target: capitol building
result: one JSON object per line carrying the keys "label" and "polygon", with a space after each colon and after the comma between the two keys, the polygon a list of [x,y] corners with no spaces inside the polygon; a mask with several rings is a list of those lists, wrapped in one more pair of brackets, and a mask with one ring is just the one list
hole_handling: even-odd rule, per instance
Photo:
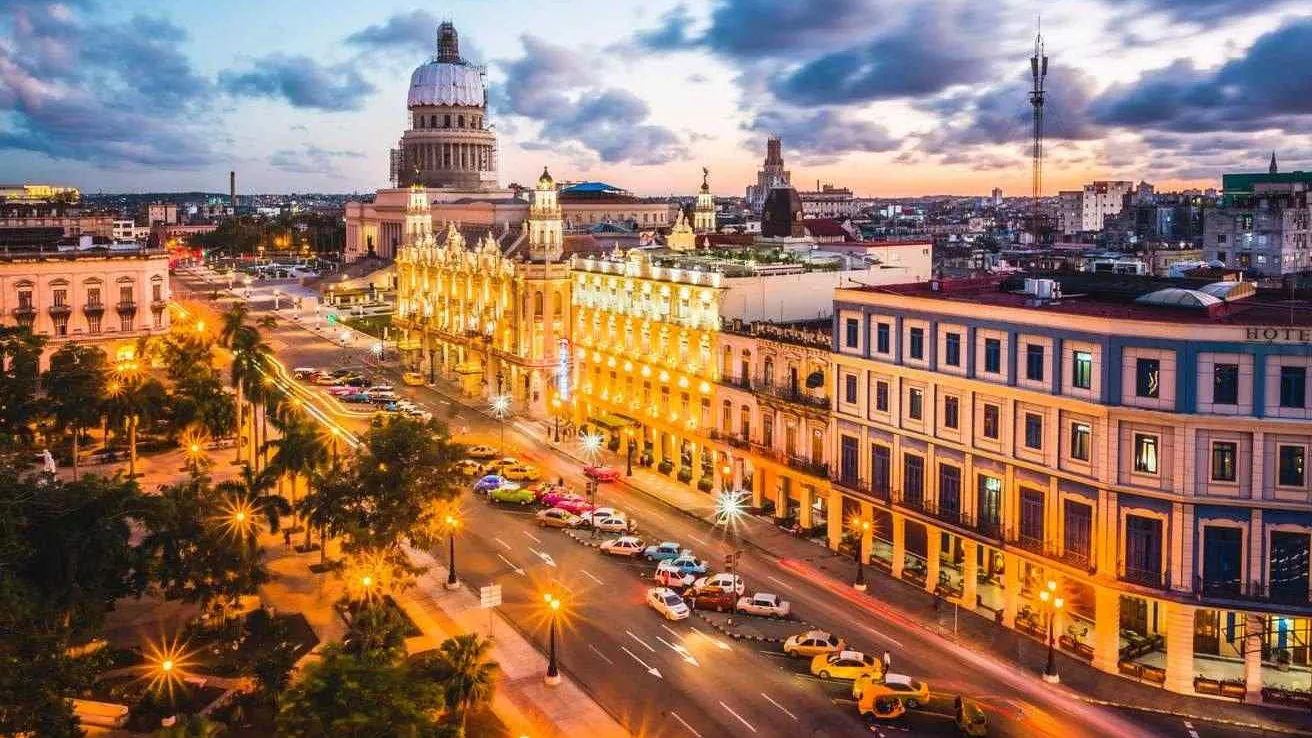
{"label": "capitol building", "polygon": [[[392,187],[378,190],[371,202],[349,202],[345,208],[347,260],[354,260],[370,255],[393,260],[405,244],[407,211],[412,207],[412,186],[422,187],[436,223],[458,223],[474,240],[490,232],[509,245],[530,215],[529,189],[512,187],[502,188],[498,178],[498,139],[487,113],[486,70],[461,57],[458,34],[452,22],[443,22],[438,28],[436,54],[412,72],[407,98],[409,125],[388,157]],[[679,214],[677,203],[640,198],[620,188],[600,182],[560,183],[559,199],[565,231],[579,234],[598,230],[633,235],[675,225]]]}

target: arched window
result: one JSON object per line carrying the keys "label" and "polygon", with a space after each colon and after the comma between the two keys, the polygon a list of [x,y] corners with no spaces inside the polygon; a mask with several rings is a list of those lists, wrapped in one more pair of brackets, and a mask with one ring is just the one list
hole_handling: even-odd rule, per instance
{"label": "arched window", "polygon": [[765,357],[763,365],[763,380],[765,385],[769,386],[773,385],[774,362],[772,357]]}
{"label": "arched window", "polygon": [[541,318],[544,311],[544,301],[543,294],[540,290],[534,293],[534,318]]}
{"label": "arched window", "polygon": [[723,359],[721,371],[723,377],[728,378],[732,373],[732,348],[729,346],[725,346],[723,350]]}
{"label": "arched window", "polygon": [[747,384],[750,380],[751,370],[750,371],[751,358],[751,354],[750,350],[744,349],[742,352],[742,356],[740,364],[740,374],[739,379],[743,384]]}

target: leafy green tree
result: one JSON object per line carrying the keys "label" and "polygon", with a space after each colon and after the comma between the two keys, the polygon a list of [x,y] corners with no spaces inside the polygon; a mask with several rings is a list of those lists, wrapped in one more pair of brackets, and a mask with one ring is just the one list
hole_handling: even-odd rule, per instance
{"label": "leafy green tree", "polygon": [[495,691],[495,673],[498,665],[489,659],[493,640],[480,638],[477,634],[462,634],[446,640],[441,644],[436,654],[431,654],[416,666],[416,671],[436,681],[444,692],[444,699],[457,730],[456,736],[464,736],[468,713],[491,702]]}
{"label": "leafy green tree", "polygon": [[382,606],[381,601],[370,601],[358,610],[352,618],[349,630],[343,640],[343,650],[357,656],[378,658],[397,662],[405,656],[406,623],[394,608]]}
{"label": "leafy green tree", "polygon": [[441,690],[431,681],[413,678],[406,666],[390,660],[349,654],[336,644],[323,650],[321,661],[308,667],[300,679],[282,697],[277,718],[277,734],[286,738],[373,738],[378,735],[399,738],[421,738],[439,733],[433,714],[443,706]]}
{"label": "leafy green tree", "polygon": [[275,484],[276,474],[268,469],[257,472],[249,465],[243,465],[237,477],[219,482],[214,490],[224,498],[223,505],[235,505],[244,509],[248,508],[262,517],[266,522],[271,532],[276,533],[280,530],[282,517],[291,514],[292,510],[286,500],[275,494],[268,494]]}
{"label": "leafy green tree", "polygon": [[0,326],[0,440],[29,446],[33,439],[33,422],[39,413],[36,404],[36,394],[39,378],[39,359],[47,339],[34,335],[28,327]]}
{"label": "leafy green tree", "polygon": [[[253,412],[253,402],[262,387],[266,369],[269,365],[272,351],[268,344],[264,342],[257,329],[243,324],[235,329],[230,340],[229,347],[233,355],[230,378],[233,385],[238,391],[237,403],[239,408],[238,425],[238,434],[243,433],[244,426],[243,417],[251,421],[250,425],[252,437],[254,433]],[[243,398],[248,398],[250,407],[249,411],[242,411]],[[237,460],[241,459],[243,444],[239,443]],[[228,327],[226,321],[230,313],[225,314],[224,336]],[[253,458],[256,446],[251,445]]]}
{"label": "leafy green tree", "polygon": [[78,478],[80,440],[86,428],[93,427],[99,422],[106,397],[105,389],[109,363],[104,352],[97,347],[67,343],[51,356],[49,368],[43,377],[47,406],[58,431],[72,433],[72,457],[73,479]]}
{"label": "leafy green tree", "polygon": [[[304,480],[306,485],[306,499],[310,494],[310,485],[316,471],[328,462],[329,451],[316,427],[299,412],[286,417],[285,422],[280,422],[281,430],[280,437],[267,443],[274,451],[269,467],[278,478],[289,478],[292,505],[299,511],[306,513],[297,503],[297,480]],[[311,525],[306,523],[306,543],[308,547]]]}
{"label": "leafy green tree", "polygon": [[168,394],[162,383],[138,369],[130,369],[109,380],[106,385],[107,398],[105,405],[110,424],[116,427],[127,429],[129,446],[129,476],[136,476],[138,430],[143,422],[149,427],[166,415],[168,404]]}

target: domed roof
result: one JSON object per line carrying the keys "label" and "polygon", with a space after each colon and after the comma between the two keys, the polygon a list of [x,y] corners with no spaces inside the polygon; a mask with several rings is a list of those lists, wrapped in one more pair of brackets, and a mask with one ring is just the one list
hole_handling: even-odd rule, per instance
{"label": "domed roof", "polygon": [[554,186],[554,181],[548,171],[548,169],[545,165],[543,171],[537,182],[539,187],[549,188]]}
{"label": "domed roof", "polygon": [[436,57],[415,69],[412,74],[408,96],[408,107],[436,105],[485,106],[485,93],[482,71],[459,56],[458,35],[450,22],[444,22],[439,26],[437,44],[438,52]]}

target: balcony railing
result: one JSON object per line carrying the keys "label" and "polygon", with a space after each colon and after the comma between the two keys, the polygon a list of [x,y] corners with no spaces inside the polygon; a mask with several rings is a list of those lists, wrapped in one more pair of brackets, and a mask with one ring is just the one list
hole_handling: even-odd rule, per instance
{"label": "balcony railing", "polygon": [[829,475],[828,463],[816,462],[803,457],[793,456],[787,457],[787,465],[792,468],[806,473],[812,476],[823,478],[827,478]]}
{"label": "balcony railing", "polygon": [[795,404],[827,411],[830,407],[830,401],[827,396],[810,394],[802,390],[798,387],[787,384],[779,384],[767,381],[761,378],[756,378],[752,385],[757,393]]}
{"label": "balcony railing", "polygon": [[1296,606],[1312,606],[1312,599],[1304,588],[1272,588],[1264,582],[1255,580],[1244,583],[1233,581],[1206,581],[1200,576],[1195,576],[1193,592],[1198,597],[1258,602]]}
{"label": "balcony railing", "polygon": [[104,303],[96,301],[98,302],[89,302],[83,305],[83,313],[90,315],[98,315],[103,314],[105,307]]}
{"label": "balcony railing", "polygon": [[868,481],[854,475],[841,475],[830,477],[830,482],[854,491],[859,492],[886,503],[890,502],[890,491],[886,487],[880,488],[874,486]]}
{"label": "balcony railing", "polygon": [[122,314],[135,313],[137,309],[136,301],[132,300],[125,300],[117,302],[116,311]]}
{"label": "balcony railing", "polygon": [[1119,578],[1126,582],[1156,589],[1167,589],[1167,582],[1163,571],[1155,571],[1123,566]]}
{"label": "balcony railing", "polygon": [[69,315],[72,309],[68,304],[64,303],[65,304],[53,304],[49,306],[48,310],[51,315],[57,317],[61,317]]}
{"label": "balcony railing", "polygon": [[726,374],[722,374],[718,380],[722,384],[728,386],[751,391],[752,387],[751,379],[746,377],[736,377]]}

